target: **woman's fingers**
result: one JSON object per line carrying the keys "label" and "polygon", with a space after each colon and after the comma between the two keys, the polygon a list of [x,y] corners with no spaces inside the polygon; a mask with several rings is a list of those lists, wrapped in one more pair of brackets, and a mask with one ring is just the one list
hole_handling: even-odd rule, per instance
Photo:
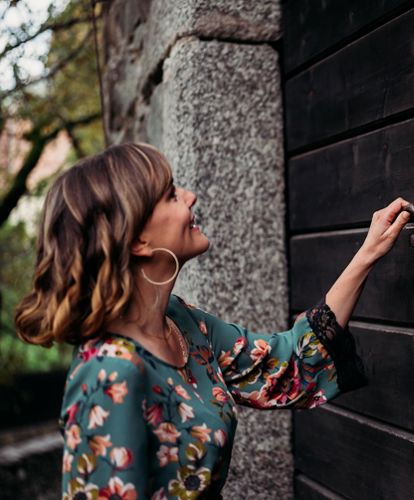
{"label": "woman's fingers", "polygon": [[387,222],[391,224],[394,220],[397,214],[401,211],[403,207],[409,203],[409,202],[401,197],[398,197],[386,207],[383,210],[385,214]]}
{"label": "woman's fingers", "polygon": [[406,223],[410,220],[410,213],[405,211],[402,211],[388,229],[385,231],[384,236],[390,236],[394,238],[394,239],[398,237],[399,234],[404,227]]}
{"label": "woman's fingers", "polygon": [[391,249],[404,226],[410,220],[410,214],[406,211],[402,211],[403,207],[409,203],[400,196],[383,209],[374,212],[368,233],[362,247],[369,254],[372,259],[376,260],[382,257]]}

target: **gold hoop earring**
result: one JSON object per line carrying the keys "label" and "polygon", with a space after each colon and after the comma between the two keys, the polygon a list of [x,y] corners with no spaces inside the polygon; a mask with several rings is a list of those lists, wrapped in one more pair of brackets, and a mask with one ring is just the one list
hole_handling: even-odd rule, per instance
{"label": "gold hoop earring", "polygon": [[170,250],[166,248],[158,247],[160,248],[154,248],[152,251],[154,252],[159,250],[168,252],[174,259],[175,260],[176,268],[174,273],[172,277],[165,281],[159,282],[154,281],[147,277],[143,269],[141,269],[142,274],[144,278],[145,279],[149,282],[155,285],[162,285],[167,284],[174,280],[177,275],[179,271],[179,263],[177,258],[175,254]]}

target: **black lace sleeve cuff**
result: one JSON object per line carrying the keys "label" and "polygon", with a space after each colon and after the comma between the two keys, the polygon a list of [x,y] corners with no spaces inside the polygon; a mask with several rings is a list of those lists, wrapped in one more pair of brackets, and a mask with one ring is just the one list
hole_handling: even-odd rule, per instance
{"label": "black lace sleeve cuff", "polygon": [[368,380],[365,373],[363,363],[356,351],[355,341],[347,325],[344,329],[337,323],[335,314],[326,303],[324,297],[312,308],[306,311],[306,316],[313,331],[333,359],[337,372],[337,381],[339,390],[343,393],[368,385]]}

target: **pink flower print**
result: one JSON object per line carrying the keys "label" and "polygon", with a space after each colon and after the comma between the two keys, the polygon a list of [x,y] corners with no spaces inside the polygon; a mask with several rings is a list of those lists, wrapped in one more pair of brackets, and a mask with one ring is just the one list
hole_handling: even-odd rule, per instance
{"label": "pink flower print", "polygon": [[162,487],[158,490],[152,495],[150,500],[167,500],[167,496],[166,496],[164,487]]}
{"label": "pink flower print", "polygon": [[245,392],[241,392],[235,395],[239,395],[241,400],[247,401],[249,406],[253,408],[262,408],[267,407],[265,403],[262,399],[261,394],[257,391],[253,391],[249,393]]}
{"label": "pink flower print", "polygon": [[161,445],[160,449],[159,450],[156,454],[159,461],[160,466],[163,467],[169,463],[170,462],[178,462],[178,447],[169,447],[165,445]]}
{"label": "pink flower print", "polygon": [[190,433],[193,437],[199,440],[204,443],[205,442],[211,441],[209,434],[211,433],[211,429],[207,427],[206,423],[204,423],[200,426],[192,426]]}
{"label": "pink flower print", "polygon": [[216,373],[218,377],[218,378],[225,386],[225,380],[224,378],[221,370],[220,367],[219,367]]}
{"label": "pink flower print", "polygon": [[182,423],[183,423],[194,417],[194,413],[193,408],[188,405],[185,403],[180,403],[178,406],[178,411],[181,417],[181,419]]}
{"label": "pink flower print", "polygon": [[235,357],[237,355],[247,346],[248,342],[246,338],[242,336],[241,336],[237,338],[236,341],[233,346],[233,353]]}
{"label": "pink flower print", "polygon": [[93,345],[97,342],[93,340],[85,343],[83,347],[80,351],[80,355],[84,363],[95,357],[98,355],[98,349]]}
{"label": "pink flower print", "polygon": [[130,449],[123,447],[113,447],[109,454],[109,457],[112,464],[118,469],[122,469],[127,468],[131,464],[133,459],[133,455]]}
{"label": "pink flower print", "polygon": [[181,435],[181,432],[178,432],[174,424],[167,422],[165,422],[160,424],[158,428],[154,432],[158,438],[162,442],[167,442],[176,443],[177,438]]}
{"label": "pink flower print", "polygon": [[156,403],[153,404],[147,408],[146,407],[146,400],[144,400],[143,403],[144,417],[147,422],[154,426],[157,426],[162,420],[162,412],[163,408],[162,404]]}
{"label": "pink flower print", "polygon": [[102,426],[103,425],[105,420],[109,415],[109,411],[104,410],[101,406],[97,405],[93,405],[89,413],[89,420],[88,429],[94,429],[98,426]]}
{"label": "pink flower print", "polygon": [[269,400],[273,399],[278,402],[279,405],[286,405],[298,396],[300,392],[301,379],[297,362],[291,358],[287,369],[283,370],[283,365],[277,373],[272,374],[267,378],[265,386],[262,387],[262,392],[264,397]]}
{"label": "pink flower print", "polygon": [[124,484],[124,483],[120,478],[116,477],[112,477],[106,487],[100,489],[99,492],[98,500],[108,500],[114,498],[121,500],[138,500],[138,496],[135,488],[133,484],[131,483]]}
{"label": "pink flower print", "polygon": [[98,380],[102,382],[105,381],[106,377],[106,371],[103,369],[101,369],[98,374]]}
{"label": "pink flower print", "polygon": [[271,348],[271,347],[266,341],[262,339],[259,339],[254,341],[254,345],[257,346],[251,351],[250,355],[250,358],[255,361],[263,358],[270,352]]}
{"label": "pink flower print", "polygon": [[112,399],[113,403],[118,404],[122,404],[124,401],[124,397],[128,394],[127,381],[125,381],[121,383],[115,383],[108,386],[104,391],[104,393],[108,395]]}
{"label": "pink flower print", "polygon": [[199,328],[202,333],[207,336],[208,334],[208,332],[206,324],[204,321],[200,321],[199,324]]}
{"label": "pink flower print", "polygon": [[327,401],[326,395],[325,394],[323,390],[322,389],[312,395],[306,407],[307,408],[311,409],[323,404]]}
{"label": "pink flower print", "polygon": [[63,473],[69,473],[71,470],[73,460],[74,456],[71,454],[66,450],[65,450],[63,455],[62,472]]}
{"label": "pink flower print", "polygon": [[108,381],[114,382],[112,381],[116,380],[117,376],[118,376],[118,372],[115,371],[111,373],[108,378],[110,380]]}
{"label": "pink flower print", "polygon": [[191,398],[185,388],[184,389],[182,385],[178,385],[175,387],[175,391],[178,395],[187,400],[190,400]]}
{"label": "pink flower print", "polygon": [[226,432],[221,429],[219,429],[214,432],[214,441],[217,446],[222,447],[224,446],[227,441],[227,436]]}
{"label": "pink flower print", "polygon": [[100,455],[102,456],[106,456],[107,448],[111,446],[112,446],[112,442],[110,440],[110,434],[105,435],[107,436],[96,435],[89,439],[89,446],[93,452],[96,456]]}
{"label": "pink flower print", "polygon": [[213,386],[212,392],[214,397],[219,403],[224,404],[229,400],[227,399],[229,399],[227,394],[223,388],[216,386],[214,388]]}
{"label": "pink flower print", "polygon": [[163,393],[162,388],[158,385],[153,385],[152,388],[153,392],[158,393],[156,394],[161,394]]}
{"label": "pink flower print", "polygon": [[75,424],[73,425],[72,425],[65,431],[67,446],[73,450],[75,450],[77,446],[77,445],[81,443],[80,430],[79,426]]}
{"label": "pink flower print", "polygon": [[234,357],[230,355],[230,351],[221,351],[218,361],[220,368],[222,369],[228,366],[233,362],[234,358]]}
{"label": "pink flower print", "polygon": [[70,424],[75,423],[75,417],[79,408],[79,403],[74,403],[68,408],[66,412],[68,416],[67,425],[72,425]]}

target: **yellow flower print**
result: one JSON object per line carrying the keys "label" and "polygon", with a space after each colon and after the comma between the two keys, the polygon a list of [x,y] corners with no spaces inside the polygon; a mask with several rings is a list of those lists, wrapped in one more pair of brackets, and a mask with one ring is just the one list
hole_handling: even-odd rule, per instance
{"label": "yellow flower print", "polygon": [[96,468],[96,459],[95,455],[83,453],[78,459],[77,462],[77,468],[80,474],[83,475],[90,475]]}
{"label": "yellow flower print", "polygon": [[87,483],[81,478],[74,478],[69,481],[68,486],[68,491],[63,494],[63,500],[72,500],[75,498],[82,498],[86,500],[96,500],[98,497],[98,493],[99,491],[97,486],[91,483]]}
{"label": "yellow flower print", "polygon": [[211,473],[209,469],[205,467],[196,468],[195,466],[189,465],[180,468],[177,473],[177,479],[171,480],[169,483],[168,490],[169,494],[177,497],[181,500],[192,500],[198,498],[200,494],[206,487],[209,483],[211,477]]}

